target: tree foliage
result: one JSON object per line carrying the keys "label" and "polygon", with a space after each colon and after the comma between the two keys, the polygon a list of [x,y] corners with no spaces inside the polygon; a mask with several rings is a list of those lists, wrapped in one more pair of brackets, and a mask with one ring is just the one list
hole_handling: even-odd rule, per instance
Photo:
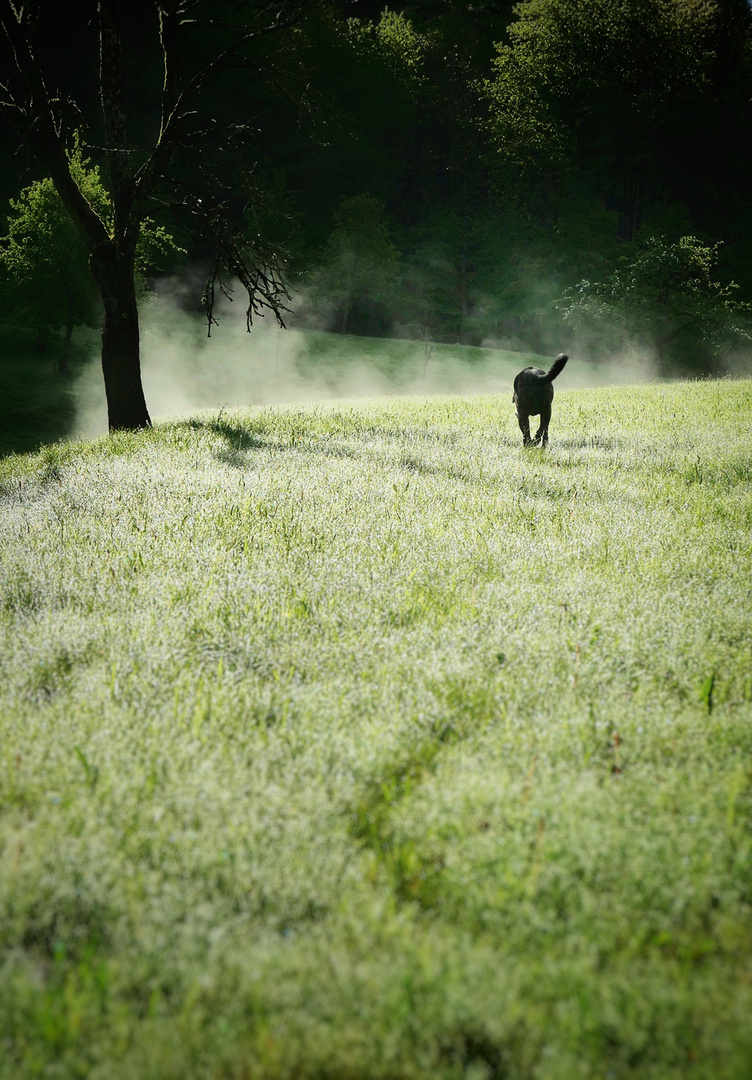
{"label": "tree foliage", "polygon": [[[63,351],[57,363],[60,373],[66,372],[73,327],[77,325],[97,326],[102,314],[101,296],[89,268],[89,252],[49,177],[26,186],[10,204],[6,235],[0,242],[0,266],[4,273],[4,289],[9,313],[15,322],[36,329],[41,340],[46,340],[50,332],[65,327]],[[146,217],[142,223],[136,250],[136,271],[143,290],[149,274],[166,270],[177,254],[184,254],[166,229]],[[86,158],[78,140],[68,156],[70,172],[80,190],[97,215],[111,227],[112,203],[101,178],[100,169]]]}
{"label": "tree foliage", "polygon": [[493,78],[484,83],[490,106],[489,128],[502,166],[501,175],[507,183],[515,170],[522,184],[540,190],[554,210],[561,174],[577,161],[598,172],[604,194],[622,206],[624,230],[633,236],[645,187],[655,183],[667,142],[680,142],[689,132],[688,119],[695,116],[710,82],[713,59],[713,34],[718,10],[712,0],[552,0],[526,0],[516,8],[517,19],[509,30],[509,42],[498,46]]}
{"label": "tree foliage", "polygon": [[[50,177],[25,187],[16,199],[11,200],[6,235],[0,247],[0,265],[3,271],[6,309],[13,320],[37,330],[40,341],[46,340],[50,331],[66,327],[65,344],[58,368],[64,373],[67,366],[67,350],[74,324],[94,326],[101,312],[99,292],[89,270],[87,249],[64,206]],[[111,216],[111,207],[97,168],[88,169],[79,150],[70,153],[70,171],[88,203],[105,219]]]}
{"label": "tree foliage", "polygon": [[655,352],[660,366],[665,370],[688,368],[696,370],[716,367],[722,353],[747,344],[752,340],[752,305],[737,300],[738,287],[734,283],[724,284],[715,278],[719,245],[708,246],[693,236],[685,236],[674,242],[658,237],[649,238],[609,276],[601,282],[582,281],[567,293],[561,305],[565,321],[586,339],[595,336],[599,342],[610,340],[612,349],[622,347],[626,340],[638,343]]}
{"label": "tree foliage", "polygon": [[393,299],[400,262],[399,254],[392,241],[389,221],[384,208],[373,195],[365,194],[343,200],[335,219],[335,225],[328,239],[319,265],[311,280],[309,287],[317,298],[332,306],[338,317],[339,327],[342,333],[347,333],[354,309],[358,309],[362,320],[368,321],[369,308],[373,319],[373,306],[387,304]]}
{"label": "tree foliage", "polygon": [[[515,294],[529,336],[551,348],[572,323],[560,324],[561,310],[553,301],[578,281],[609,281],[636,240],[659,232],[671,246],[692,234],[725,242],[720,254],[719,278],[729,284],[728,264],[745,275],[743,251],[752,253],[750,230],[743,228],[746,182],[738,165],[742,127],[751,117],[750,17],[735,0],[526,0],[518,5],[505,42],[498,43],[492,78],[483,80],[482,93],[488,105],[486,128],[491,144],[489,173],[497,204],[508,224],[507,269],[497,273],[497,296]],[[536,314],[536,299],[547,282],[550,302]],[[672,350],[680,354],[678,332]],[[734,25],[734,51],[728,26]],[[715,159],[704,149],[713,145]]]}

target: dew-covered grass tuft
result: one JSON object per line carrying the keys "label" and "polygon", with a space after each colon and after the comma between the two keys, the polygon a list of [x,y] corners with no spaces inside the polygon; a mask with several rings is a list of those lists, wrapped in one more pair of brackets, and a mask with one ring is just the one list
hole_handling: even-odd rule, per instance
{"label": "dew-covered grass tuft", "polygon": [[215,413],[0,461],[0,1077],[124,1078],[602,1078],[747,1078],[752,1045],[752,382],[720,381],[557,392],[549,450],[523,450],[508,396],[362,400]]}

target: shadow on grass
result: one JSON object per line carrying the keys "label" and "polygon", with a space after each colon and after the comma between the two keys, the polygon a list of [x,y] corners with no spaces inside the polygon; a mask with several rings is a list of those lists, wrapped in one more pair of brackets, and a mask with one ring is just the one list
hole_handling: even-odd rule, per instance
{"label": "shadow on grass", "polygon": [[[264,434],[266,428],[256,431],[248,424],[225,418],[220,415],[212,419],[193,418],[180,422],[178,426],[197,431],[203,430],[222,437],[226,445],[213,451],[217,460],[238,469],[249,468],[251,453],[258,448],[288,454],[315,454],[338,459],[381,459],[381,455],[375,455],[366,448],[356,449],[304,431],[299,441]],[[536,465],[544,462],[564,471],[583,466],[578,452],[615,455],[615,462],[627,461],[631,444],[629,439],[604,435],[598,433],[581,436],[563,436],[548,448],[536,446],[523,447],[515,434],[499,432],[498,453],[505,460],[522,460]],[[467,466],[459,459],[455,464],[438,464],[424,460],[420,453],[402,452],[392,464],[406,473],[447,479],[467,484],[488,484],[492,477]],[[398,442],[403,434],[390,426],[369,428],[369,434],[378,434],[380,438]],[[446,444],[447,433],[421,431],[421,442]]]}
{"label": "shadow on grass", "polygon": [[634,440],[627,436],[622,437],[607,435],[597,432],[591,434],[578,436],[561,436],[553,446],[562,450],[574,451],[583,450],[602,450],[612,452],[626,452],[634,447]]}
{"label": "shadow on grass", "polygon": [[0,457],[15,453],[29,452],[72,435],[76,419],[75,376],[88,361],[90,350],[83,341],[71,355],[72,375],[62,377],[54,371],[54,362],[59,350],[59,343],[53,340],[47,352],[40,356],[35,347],[35,336],[33,332],[13,327],[0,326]]}
{"label": "shadow on grass", "polygon": [[221,418],[221,414],[217,418],[209,420],[194,418],[178,422],[174,427],[185,428],[195,431],[207,431],[220,436],[225,440],[226,446],[220,450],[214,452],[214,456],[223,463],[241,469],[248,466],[248,451],[268,446],[253,431],[249,431],[245,426]]}
{"label": "shadow on grass", "polygon": [[[264,439],[244,425],[219,418],[211,420],[194,418],[181,422],[177,426],[197,431],[204,430],[221,436],[226,442],[227,446],[213,452],[218,461],[240,469],[248,467],[250,451],[261,448],[289,454],[316,453],[327,457],[340,459],[377,458],[366,449],[359,450],[323,439],[307,439],[303,442],[292,442],[288,440],[270,437]],[[479,482],[477,477],[460,468],[437,466],[425,461],[418,455],[403,453],[393,465],[409,473],[418,473],[428,476],[440,476],[469,483]],[[399,437],[398,433],[391,429],[386,430],[375,429],[381,436],[397,441]],[[441,442],[443,437],[437,433],[434,441]]]}

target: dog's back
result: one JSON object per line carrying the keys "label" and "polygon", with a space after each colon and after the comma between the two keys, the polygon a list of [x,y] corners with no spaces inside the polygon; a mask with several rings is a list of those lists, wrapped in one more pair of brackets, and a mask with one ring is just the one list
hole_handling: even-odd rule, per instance
{"label": "dog's back", "polygon": [[554,392],[552,382],[562,371],[568,360],[568,355],[562,353],[556,359],[548,371],[532,366],[525,368],[515,377],[514,384],[513,403],[518,406],[518,410],[528,415],[539,415],[542,409],[553,400]]}

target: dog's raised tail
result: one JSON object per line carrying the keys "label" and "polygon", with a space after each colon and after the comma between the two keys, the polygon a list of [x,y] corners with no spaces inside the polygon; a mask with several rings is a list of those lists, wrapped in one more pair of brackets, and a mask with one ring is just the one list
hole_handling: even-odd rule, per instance
{"label": "dog's raised tail", "polygon": [[568,355],[561,353],[556,359],[542,381],[545,382],[552,382],[562,371],[568,360]]}

